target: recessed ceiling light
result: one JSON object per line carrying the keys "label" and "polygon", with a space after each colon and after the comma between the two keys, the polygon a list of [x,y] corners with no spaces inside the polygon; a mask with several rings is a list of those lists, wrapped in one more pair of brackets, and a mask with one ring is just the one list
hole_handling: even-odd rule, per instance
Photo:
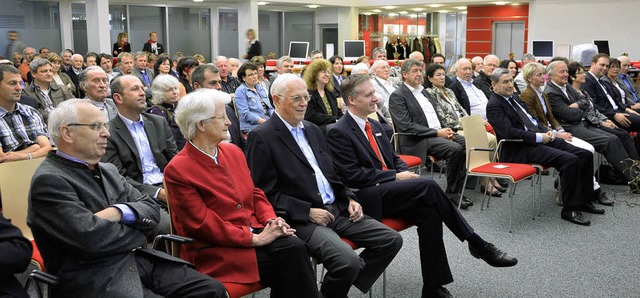
{"label": "recessed ceiling light", "polygon": [[398,14],[396,13],[390,13],[387,15],[393,17],[394,16],[398,16]]}
{"label": "recessed ceiling light", "polygon": [[382,8],[389,10],[397,8],[397,6],[385,6]]}
{"label": "recessed ceiling light", "polygon": [[510,2],[500,1],[498,2],[494,2],[495,5],[505,5],[509,3]]}
{"label": "recessed ceiling light", "polygon": [[442,4],[428,4],[430,5],[426,5],[433,8],[437,8],[443,6]]}
{"label": "recessed ceiling light", "polygon": [[193,2],[200,3],[204,1],[205,0],[193,0]]}
{"label": "recessed ceiling light", "polygon": [[467,14],[467,11],[462,11],[459,13],[463,14]]}
{"label": "recessed ceiling light", "polygon": [[308,8],[310,8],[314,9],[319,7],[319,5],[307,5]]}
{"label": "recessed ceiling light", "polygon": [[448,10],[439,10],[436,12],[443,13],[447,13],[450,11]]}
{"label": "recessed ceiling light", "polygon": [[461,10],[465,10],[468,8],[465,6],[458,6],[454,8]]}
{"label": "recessed ceiling light", "polygon": [[261,2],[257,2],[257,5],[262,6],[269,4],[269,2],[259,1]]}
{"label": "recessed ceiling light", "polygon": [[379,13],[382,11],[378,9],[374,9],[374,10],[371,11],[375,13]]}
{"label": "recessed ceiling light", "polygon": [[401,14],[399,15],[404,15],[409,13],[406,11],[401,11],[397,13]]}
{"label": "recessed ceiling light", "polygon": [[364,12],[363,14],[367,16],[373,15],[372,14],[372,12]]}
{"label": "recessed ceiling light", "polygon": [[414,11],[419,12],[421,11],[424,11],[424,8],[414,8],[410,10]]}

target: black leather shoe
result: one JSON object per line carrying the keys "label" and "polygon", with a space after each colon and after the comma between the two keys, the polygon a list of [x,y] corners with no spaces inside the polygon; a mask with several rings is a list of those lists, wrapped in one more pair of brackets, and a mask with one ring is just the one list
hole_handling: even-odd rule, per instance
{"label": "black leather shoe", "polygon": [[473,257],[482,259],[491,266],[496,267],[509,267],[513,266],[517,264],[517,259],[500,250],[494,245],[490,243],[487,243],[484,248],[480,251],[469,245],[469,251]]}
{"label": "black leather shoe", "polygon": [[486,189],[483,185],[482,187],[481,185],[480,190],[483,195],[486,194],[488,194],[493,197],[501,197],[503,193],[496,189],[494,189],[491,191],[486,191]]}
{"label": "black leather shoe", "polygon": [[596,202],[602,205],[610,206],[614,205],[614,201],[612,199],[608,198],[605,192],[601,191],[600,191],[595,201]]}
{"label": "black leather shoe", "polygon": [[541,171],[541,175],[546,176],[550,175],[550,171],[547,169]]}
{"label": "black leather shoe", "polygon": [[[457,209],[459,202],[459,195],[457,194],[448,194],[448,198]],[[468,209],[469,206],[468,202],[467,204],[463,198],[461,205],[460,204],[460,208],[465,210]]]}
{"label": "black leather shoe", "polygon": [[582,211],[583,211],[594,214],[603,214],[605,213],[604,209],[599,209],[594,206],[593,203],[589,202],[588,202],[582,207]]}
{"label": "black leather shoe", "polygon": [[570,222],[581,225],[589,226],[591,222],[588,220],[584,219],[582,213],[579,211],[575,210],[563,209],[561,212],[561,218]]}
{"label": "black leather shoe", "polygon": [[467,204],[468,206],[472,206],[474,205],[473,201],[469,200],[466,196],[463,196],[462,201],[462,202]]}
{"label": "black leather shoe", "polygon": [[445,288],[441,286],[440,287],[434,288],[423,288],[422,298],[453,298],[452,294]]}
{"label": "black leather shoe", "polygon": [[509,181],[505,178],[500,178],[496,179],[496,180],[501,187],[506,188],[508,187],[509,183]]}

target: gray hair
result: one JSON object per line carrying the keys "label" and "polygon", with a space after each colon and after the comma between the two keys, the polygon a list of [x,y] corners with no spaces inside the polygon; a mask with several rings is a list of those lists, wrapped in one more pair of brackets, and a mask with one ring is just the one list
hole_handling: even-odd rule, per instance
{"label": "gray hair", "polygon": [[216,111],[215,105],[219,102],[225,104],[231,101],[230,95],[221,91],[203,88],[194,91],[186,95],[181,99],[179,104],[175,111],[175,120],[178,125],[180,130],[187,140],[192,140],[195,136],[197,123],[210,118],[215,115]]}
{"label": "gray hair", "polygon": [[73,123],[79,122],[79,119],[77,111],[77,104],[84,103],[91,104],[91,101],[87,99],[80,99],[75,98],[66,100],[57,105],[49,114],[48,123],[49,133],[51,138],[55,144],[59,144],[61,137],[60,127]]}
{"label": "gray hair", "polygon": [[552,76],[550,75],[555,74],[557,67],[559,67],[561,63],[567,65],[564,61],[558,60],[559,61],[554,61],[548,64],[546,68],[546,72],[548,76]]}
{"label": "gray hair", "polygon": [[78,53],[74,54],[71,56],[72,61],[73,60],[74,60],[79,57],[80,59],[81,57],[82,61],[84,61],[84,57],[80,54],[76,54]]}
{"label": "gray hair", "polygon": [[162,74],[154,78],[154,79],[150,87],[150,91],[152,96],[151,103],[158,105],[163,103],[165,99],[164,92],[171,89],[175,87],[179,87],[180,83],[177,78],[171,75],[166,74]]}
{"label": "gray hair", "polygon": [[222,60],[223,59],[227,61],[228,63],[228,58],[225,56],[216,56],[213,61],[215,63],[219,62],[218,61],[218,60]]}
{"label": "gray hair", "polygon": [[488,59],[496,59],[498,62],[499,64],[500,60],[499,57],[493,54],[489,54],[484,57],[483,61],[486,65]]}
{"label": "gray hair", "polygon": [[361,72],[369,73],[369,66],[365,63],[363,63],[361,62],[352,67],[351,73],[352,75],[357,74],[362,74]]}
{"label": "gray hair", "polygon": [[494,84],[499,82],[500,77],[507,74],[510,75],[511,75],[510,71],[508,69],[502,68],[498,68],[496,69],[495,69],[491,76],[491,80]]}
{"label": "gray hair", "polygon": [[147,58],[148,58],[147,55],[147,53],[142,51],[137,51],[139,52],[136,52],[134,56],[134,60],[138,59],[136,58],[142,56],[143,56]]}
{"label": "gray hair", "polygon": [[32,49],[34,51],[34,55],[36,53],[36,49],[32,47],[27,47],[22,50],[22,55],[25,56],[26,56],[26,52],[30,49]]}
{"label": "gray hair", "polygon": [[47,59],[41,58],[33,60],[29,65],[31,73],[36,73],[39,68],[46,65],[50,65],[51,64],[49,60]]}
{"label": "gray hair", "polygon": [[386,52],[385,48],[381,47],[378,47],[374,49],[372,54],[375,60],[375,56],[376,57],[378,53],[384,53],[386,57]]}
{"label": "gray hair", "polygon": [[283,63],[286,61],[286,62],[293,63],[293,61],[291,57],[289,56],[281,56],[277,61],[276,66],[279,68],[281,68]]}
{"label": "gray hair", "polygon": [[271,86],[270,91],[272,95],[280,95],[286,93],[287,89],[287,86],[289,82],[297,80],[300,80],[304,82],[304,80],[295,74],[286,73],[284,74],[279,74],[274,81]]}
{"label": "gray hair", "polygon": [[[424,63],[418,60],[414,59],[408,59],[404,61],[401,67],[401,74],[408,73],[411,68],[415,66],[419,66],[421,70],[423,67]],[[404,77],[403,75],[403,79],[404,81]]]}
{"label": "gray hair", "polygon": [[377,68],[381,66],[387,66],[389,65],[387,61],[381,60],[376,60],[372,65],[369,71],[370,73],[374,73]]}
{"label": "gray hair", "polygon": [[465,57],[458,59],[454,65],[454,68],[452,69],[457,70],[459,67],[461,62],[465,60],[469,62],[471,64],[473,64],[472,61],[467,58],[463,58]]}
{"label": "gray hair", "polygon": [[84,89],[88,83],[88,74],[90,71],[99,70],[105,73],[106,75],[106,73],[100,66],[94,65],[95,66],[90,66],[84,69],[80,74],[78,78],[79,84],[82,89]]}
{"label": "gray hair", "polygon": [[219,69],[213,64],[212,63],[208,63],[206,64],[202,64],[196,67],[192,73],[191,74],[191,80],[193,84],[198,83],[201,88],[204,83],[205,79],[205,74],[206,72],[210,72],[213,74],[219,73]]}
{"label": "gray hair", "polygon": [[525,53],[525,55],[524,53],[521,60],[523,61],[526,60],[531,60],[535,61],[536,59],[536,58],[533,54],[529,53]]}

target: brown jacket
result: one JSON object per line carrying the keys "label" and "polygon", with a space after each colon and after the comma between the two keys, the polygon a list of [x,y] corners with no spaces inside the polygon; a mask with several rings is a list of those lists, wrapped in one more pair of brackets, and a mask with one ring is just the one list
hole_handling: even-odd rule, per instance
{"label": "brown jacket", "polygon": [[[538,97],[535,91],[531,86],[527,86],[520,96],[521,100],[525,103],[530,114],[538,120],[540,124],[549,129],[558,130],[562,129],[562,127],[553,115],[546,93],[541,94],[544,100],[547,112],[546,115]],[[549,127],[548,123],[551,123],[552,127]]]}

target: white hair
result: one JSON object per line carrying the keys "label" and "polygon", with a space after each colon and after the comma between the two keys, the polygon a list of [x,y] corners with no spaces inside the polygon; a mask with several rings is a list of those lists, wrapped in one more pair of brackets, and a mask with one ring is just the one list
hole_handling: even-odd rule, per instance
{"label": "white hair", "polygon": [[55,109],[50,112],[48,120],[48,127],[50,135],[52,139],[55,144],[59,144],[61,137],[60,127],[73,123],[79,122],[79,116],[78,118],[77,108],[78,104],[83,103],[91,104],[91,101],[88,99],[79,99],[75,98],[64,101],[57,105]]}
{"label": "white hair", "polygon": [[231,101],[230,95],[224,92],[212,89],[202,88],[185,95],[181,100],[175,111],[175,120],[178,125],[180,130],[187,140],[192,140],[195,136],[197,123],[201,121],[206,120],[214,116],[216,112],[215,104],[219,102],[226,104]]}
{"label": "white hair", "polygon": [[354,66],[351,71],[351,75],[358,74],[368,74],[369,72],[369,67],[367,64],[360,62],[362,63],[359,63]]}
{"label": "white hair", "polygon": [[150,91],[152,95],[151,102],[154,104],[158,105],[163,103],[165,99],[164,92],[174,87],[179,87],[180,83],[177,78],[171,75],[166,74],[162,74],[156,77],[155,77],[150,87]]}
{"label": "white hair", "polygon": [[287,92],[287,86],[289,82],[297,80],[304,82],[304,80],[298,76],[294,74],[289,73],[285,73],[283,74],[279,74],[274,81],[271,86],[270,91],[272,95],[281,95]]}
{"label": "white hair", "polygon": [[372,75],[378,67],[383,66],[388,66],[388,62],[384,60],[376,60],[374,62],[369,70],[369,71]]}

